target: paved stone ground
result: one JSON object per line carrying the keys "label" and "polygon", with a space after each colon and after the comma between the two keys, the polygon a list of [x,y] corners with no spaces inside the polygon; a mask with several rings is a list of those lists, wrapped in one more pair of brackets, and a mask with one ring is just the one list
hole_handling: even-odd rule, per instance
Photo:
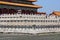
{"label": "paved stone ground", "polygon": [[20,35],[8,34],[0,34],[0,40],[60,40],[60,34],[50,35]]}

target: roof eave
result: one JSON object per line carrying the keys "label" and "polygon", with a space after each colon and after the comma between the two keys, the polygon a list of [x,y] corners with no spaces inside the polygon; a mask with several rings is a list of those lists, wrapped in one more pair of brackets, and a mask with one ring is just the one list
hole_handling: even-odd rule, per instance
{"label": "roof eave", "polygon": [[16,3],[10,2],[0,1],[0,4],[10,5],[17,6],[22,6],[27,7],[38,8],[42,8],[42,6],[33,5],[27,4]]}

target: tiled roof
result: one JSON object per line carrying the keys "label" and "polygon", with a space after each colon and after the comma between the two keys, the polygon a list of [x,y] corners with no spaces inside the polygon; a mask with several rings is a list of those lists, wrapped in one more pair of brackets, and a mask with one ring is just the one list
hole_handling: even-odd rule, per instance
{"label": "tiled roof", "polygon": [[0,4],[10,5],[17,6],[29,7],[38,8],[42,8],[42,6],[33,5],[29,4],[24,4],[18,3],[8,2],[0,1]]}
{"label": "tiled roof", "polygon": [[32,2],[38,1],[36,0],[26,0]]}
{"label": "tiled roof", "polygon": [[56,11],[52,12],[52,14],[50,15],[60,16],[60,11]]}

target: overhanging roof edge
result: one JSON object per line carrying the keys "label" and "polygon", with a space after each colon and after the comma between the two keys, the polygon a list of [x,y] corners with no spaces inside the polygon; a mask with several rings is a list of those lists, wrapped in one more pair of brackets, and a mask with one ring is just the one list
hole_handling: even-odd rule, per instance
{"label": "overhanging roof edge", "polygon": [[19,6],[29,7],[38,8],[42,8],[42,6],[33,5],[27,4],[22,4],[20,3],[21,4],[17,3],[10,2],[0,1],[0,4],[4,4],[8,5]]}

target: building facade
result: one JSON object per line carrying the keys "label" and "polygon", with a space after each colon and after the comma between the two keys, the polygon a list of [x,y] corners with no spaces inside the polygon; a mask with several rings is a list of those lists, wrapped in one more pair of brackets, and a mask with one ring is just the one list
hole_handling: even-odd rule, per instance
{"label": "building facade", "polygon": [[[15,0],[9,1],[10,0],[6,1],[2,0],[4,1],[0,1],[0,32],[7,33],[38,33],[51,32],[60,32],[60,17],[55,15],[57,15],[57,14],[53,12],[53,13],[48,16],[47,17],[46,13],[41,12],[43,13],[38,13],[37,10],[39,8],[43,8],[41,6],[37,6],[31,3],[37,1],[35,0],[25,0],[27,1],[22,0],[18,1],[18,0],[13,1]],[[58,12],[58,14],[59,14],[59,13]]]}

